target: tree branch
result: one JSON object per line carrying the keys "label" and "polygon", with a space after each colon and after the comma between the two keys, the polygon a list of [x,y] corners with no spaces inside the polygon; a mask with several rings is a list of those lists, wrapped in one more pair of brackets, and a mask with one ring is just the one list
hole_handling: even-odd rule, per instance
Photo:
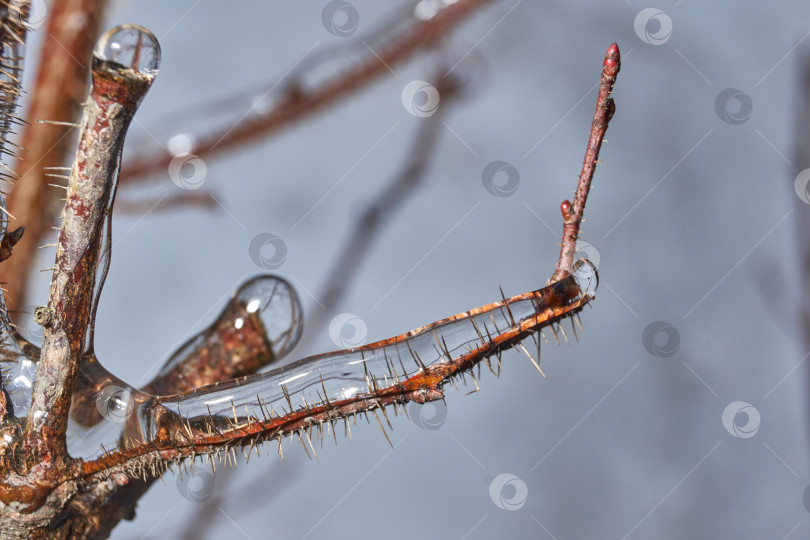
{"label": "tree branch", "polygon": [[39,318],[44,327],[42,351],[26,426],[24,447],[29,458],[43,465],[58,467],[56,462],[67,456],[66,431],[73,387],[80,359],[85,351],[96,289],[96,270],[104,244],[104,231],[114,193],[114,183],[126,131],[132,117],[154,78],[156,67],[146,57],[158,48],[156,39],[143,28],[130,26],[112,29],[96,45],[92,69],[92,88],[84,111],[75,163],[70,178],[59,236],[48,307]]}

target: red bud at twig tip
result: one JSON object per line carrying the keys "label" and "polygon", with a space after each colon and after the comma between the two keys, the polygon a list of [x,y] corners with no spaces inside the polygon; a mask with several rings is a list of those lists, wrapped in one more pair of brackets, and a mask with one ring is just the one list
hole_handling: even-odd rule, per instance
{"label": "red bud at twig tip", "polygon": [[620,65],[620,55],[618,45],[614,42],[607,51],[604,62],[604,68],[609,69],[616,67]]}

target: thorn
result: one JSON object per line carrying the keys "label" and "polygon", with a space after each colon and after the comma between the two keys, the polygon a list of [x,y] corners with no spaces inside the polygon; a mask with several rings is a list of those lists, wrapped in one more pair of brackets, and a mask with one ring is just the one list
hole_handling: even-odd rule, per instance
{"label": "thorn", "polygon": [[232,398],[231,400],[232,409],[234,420],[234,427],[237,427],[239,423],[235,407],[235,404]]}
{"label": "thorn", "polygon": [[419,365],[422,372],[424,372],[428,369],[426,367],[419,357],[413,350],[410,345],[409,341],[405,341],[406,345],[408,348],[410,352],[412,357],[415,361]]}
{"label": "thorn", "polygon": [[384,405],[380,409],[386,419],[386,421],[390,428],[393,430],[393,426],[391,425],[390,420],[388,416]]}
{"label": "thorn", "polygon": [[[307,455],[310,459],[311,461],[312,457],[309,452],[309,451],[303,441],[303,439],[299,430],[298,432],[299,440]],[[311,440],[310,443],[311,445]],[[314,448],[313,451],[314,453]]]}
{"label": "thorn", "polygon": [[386,439],[393,450],[394,447],[389,438],[377,414],[376,409],[372,409],[372,412],[377,420],[380,427],[384,434]]}
{"label": "thorn", "polygon": [[584,330],[582,326],[580,318],[579,313],[575,313],[572,318],[575,320],[580,329],[584,336]]}
{"label": "thorn", "polygon": [[308,429],[303,430],[306,436],[309,445],[312,450],[313,455],[315,456],[315,460],[319,463],[319,459],[312,443]]}
{"label": "thorn", "polygon": [[528,351],[523,345],[524,344],[520,343],[519,346],[528,357],[544,378],[547,376],[545,374],[540,367],[539,363],[534,359]]}
{"label": "thorn", "polygon": [[345,426],[346,430],[346,435],[347,433],[350,440],[350,443],[353,442],[352,435],[350,427],[350,425],[348,417],[344,417]]}
{"label": "thorn", "polygon": [[553,323],[550,326],[552,332],[559,345],[561,344],[559,337]]}
{"label": "thorn", "polygon": [[262,413],[264,421],[267,422],[268,420],[268,416],[262,400],[258,394],[257,395],[257,401],[259,405],[261,413]]}
{"label": "thorn", "polygon": [[293,412],[293,408],[290,396],[284,384],[280,384],[281,388],[287,401],[290,408],[290,412],[292,413]]}
{"label": "thorn", "polygon": [[569,341],[560,323],[558,323],[558,328],[562,334],[567,344]]}
{"label": "thorn", "polygon": [[511,323],[512,326],[516,326],[516,323],[508,303],[505,297],[503,290],[501,286],[499,286],[499,288],[502,298],[503,304],[507,311],[509,315]]}
{"label": "thorn", "polygon": [[486,343],[480,331],[475,322],[474,316],[470,315],[470,314],[469,310],[467,313],[469,317],[469,319],[473,326],[477,334],[478,335],[482,345],[485,345]]}
{"label": "thorn", "polygon": [[76,123],[47,120],[35,120],[35,123],[48,124],[60,126],[66,126],[71,127],[78,128],[81,126]]}
{"label": "thorn", "polygon": [[[9,213],[7,209],[6,209],[4,205],[0,205],[0,211],[1,211],[11,218],[16,220],[16,217]],[[57,230],[59,230],[60,229],[53,227]]]}
{"label": "thorn", "polygon": [[465,395],[469,395],[477,392],[481,389],[480,388],[474,374],[472,370],[469,372],[472,377],[475,384],[475,390],[470,391]]}
{"label": "thorn", "polygon": [[328,398],[323,377],[321,373],[320,377],[324,394],[324,399],[327,406],[331,409],[331,404]]}

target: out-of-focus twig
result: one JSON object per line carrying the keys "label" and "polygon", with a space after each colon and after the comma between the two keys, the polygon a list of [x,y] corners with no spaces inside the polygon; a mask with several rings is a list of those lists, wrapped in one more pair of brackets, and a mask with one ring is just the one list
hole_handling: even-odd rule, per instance
{"label": "out-of-focus twig", "polygon": [[319,298],[327,310],[311,310],[312,314],[305,325],[305,330],[320,333],[326,316],[337,306],[354,280],[373,243],[385,225],[419,188],[422,182],[436,150],[438,137],[447,108],[457,90],[458,81],[451,76],[436,81],[436,87],[441,97],[441,105],[434,115],[421,120],[405,159],[405,163],[375,200],[371,201],[362,212],[331,270],[326,273],[327,279],[325,289]]}
{"label": "out-of-focus twig", "polygon": [[218,206],[210,191],[185,191],[174,195],[166,195],[155,201],[124,198],[120,196],[116,202],[116,213],[120,215],[123,214],[141,214],[150,212],[174,210],[180,208],[204,208],[211,209]]}
{"label": "out-of-focus twig", "polygon": [[31,122],[24,128],[20,142],[22,148],[15,169],[18,178],[12,186],[7,201],[9,213],[14,216],[10,225],[25,225],[26,231],[15,251],[13,257],[0,266],[0,279],[6,290],[6,302],[10,312],[17,313],[26,303],[26,292],[37,250],[50,230],[58,215],[64,191],[48,186],[57,182],[54,178],[48,177],[46,168],[63,166],[69,158],[68,154],[75,141],[75,131],[68,126],[36,122],[40,120],[69,123],[75,122],[86,94],[91,52],[98,35],[107,0],[60,0],[49,5],[49,16],[43,33],[45,37],[40,53],[35,84],[31,92],[26,117]]}
{"label": "out-of-focus twig", "polygon": [[[416,20],[405,35],[393,40],[386,46],[368,55],[368,59],[359,65],[354,65],[315,89],[307,90],[292,84],[285,92],[282,99],[267,113],[248,117],[238,124],[222,131],[208,134],[188,151],[202,157],[243,145],[274,133],[312,113],[364,87],[377,78],[389,72],[390,68],[405,60],[419,50],[446,36],[451,29],[490,0],[459,0],[445,6],[432,17],[424,20]],[[166,170],[174,156],[166,151],[162,150],[146,155],[142,155],[127,161],[122,168],[121,182],[125,183],[158,171]]]}
{"label": "out-of-focus twig", "polygon": [[[797,102],[793,114],[794,122],[794,166],[791,177],[796,192],[795,205],[799,209],[796,213],[797,239],[806,239],[810,231],[810,214],[807,210],[807,202],[810,195],[810,183],[799,178],[803,171],[810,168],[810,52],[805,52],[800,60],[799,87]],[[798,284],[789,287],[797,286],[800,291],[798,298],[792,292],[784,295],[793,306],[793,316],[798,322],[797,326],[800,333],[799,339],[803,344],[804,349],[810,347],[810,277],[810,248],[805,240],[796,243],[799,266]],[[810,368],[804,367],[805,394],[810,396]],[[805,423],[810,416],[810,397],[805,397]],[[785,303],[780,303],[773,309],[781,314],[785,311]],[[774,279],[773,273],[768,278]],[[788,270],[787,275],[794,274]],[[773,297],[769,299],[774,303]]]}

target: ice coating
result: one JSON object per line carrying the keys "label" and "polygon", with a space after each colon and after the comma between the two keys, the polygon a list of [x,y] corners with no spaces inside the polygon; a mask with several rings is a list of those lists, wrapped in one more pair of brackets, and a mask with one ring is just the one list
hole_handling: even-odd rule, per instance
{"label": "ice coating", "polygon": [[516,345],[536,332],[578,312],[591,297],[582,294],[575,277],[569,276],[542,289],[481,307],[392,338],[361,347],[317,355],[262,373],[205,387],[177,396],[157,397],[141,405],[137,412],[141,432],[147,441],[177,444],[214,445],[232,437],[274,437],[273,428],[285,432],[304,429],[314,424],[393,403],[409,401],[428,401],[442,397],[441,387],[452,374],[462,373],[478,362]]}
{"label": "ice coating", "polygon": [[[592,296],[583,293],[576,277],[569,276],[542,289],[490,304],[370,345],[313,356],[264,372],[196,389],[188,373],[178,377],[176,368],[191,358],[213,367],[212,362],[232,362],[236,354],[242,362],[264,363],[278,358],[292,350],[301,332],[300,303],[291,285],[279,278],[267,275],[254,278],[241,285],[216,320],[172,355],[154,382],[140,391],[109,373],[92,353],[83,357],[74,389],[68,433],[69,454],[89,461],[88,468],[103,467],[109,451],[118,447],[136,455],[139,447],[145,452],[155,443],[175,448],[192,445],[197,452],[231,441],[276,437],[328,421],[406,401],[426,402],[443,397],[442,387],[450,378],[550,327],[556,336],[555,323],[577,314]],[[37,366],[29,357],[37,349],[27,342],[28,357],[19,344],[3,362],[32,380]],[[183,393],[168,396],[167,387]],[[27,396],[21,385],[18,397]],[[582,284],[592,292],[595,284]]]}

